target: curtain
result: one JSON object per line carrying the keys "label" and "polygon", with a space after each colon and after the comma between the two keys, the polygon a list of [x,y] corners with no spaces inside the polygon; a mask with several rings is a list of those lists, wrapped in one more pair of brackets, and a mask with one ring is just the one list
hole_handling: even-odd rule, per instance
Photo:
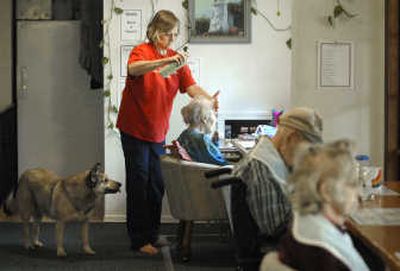
{"label": "curtain", "polygon": [[91,89],[103,88],[103,70],[102,61],[103,55],[102,48],[100,48],[100,44],[103,39],[103,30],[101,22],[103,15],[103,0],[81,0],[80,6],[81,24],[81,45],[79,61],[81,66],[86,70],[91,77]]}

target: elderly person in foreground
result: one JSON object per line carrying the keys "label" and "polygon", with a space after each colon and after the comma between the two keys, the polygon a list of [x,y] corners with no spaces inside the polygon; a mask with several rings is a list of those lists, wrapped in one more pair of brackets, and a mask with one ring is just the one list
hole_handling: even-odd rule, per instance
{"label": "elderly person in foreground", "polygon": [[[351,150],[351,144],[346,140],[339,140],[326,145],[306,146],[300,151],[296,159],[293,172],[289,180],[293,187],[292,201],[294,213],[294,219],[291,227],[280,242],[279,255],[281,262],[297,270],[323,270],[327,271],[350,270],[356,270],[361,271],[369,269],[360,254],[354,246],[351,238],[344,230],[344,223],[347,216],[357,208],[360,185],[356,176],[353,156]],[[261,270],[276,270],[264,259]]]}
{"label": "elderly person in foreground", "polygon": [[186,150],[192,160],[197,162],[221,165],[226,165],[227,163],[217,146],[212,142],[210,134],[212,133],[215,128],[216,119],[215,112],[213,108],[213,103],[209,100],[201,96],[198,96],[190,101],[191,102],[180,110],[185,123],[189,126],[179,136],[178,141],[182,147]]}
{"label": "elderly person in foreground", "polygon": [[231,204],[234,233],[239,261],[243,261],[242,267],[246,270],[257,270],[262,257],[260,246],[265,242],[276,242],[286,230],[287,225],[290,221],[292,216],[291,207],[287,195],[287,181],[289,169],[292,165],[295,151],[299,144],[306,142],[317,143],[322,141],[322,119],[314,109],[299,107],[290,110],[281,116],[277,132],[273,138],[262,137],[254,148],[234,169],[233,174],[241,179],[241,183],[232,186],[231,194],[232,198]]}

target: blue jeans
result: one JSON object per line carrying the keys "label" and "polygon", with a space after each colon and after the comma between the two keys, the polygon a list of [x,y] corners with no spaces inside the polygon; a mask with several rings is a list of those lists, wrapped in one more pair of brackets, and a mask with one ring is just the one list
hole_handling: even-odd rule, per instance
{"label": "blue jeans", "polygon": [[164,192],[164,186],[161,171],[159,156],[164,153],[163,146],[165,142],[159,143],[149,142],[141,140],[121,132],[121,141],[125,159],[126,181],[127,204],[126,205],[127,228],[131,243],[131,249],[137,249],[148,243],[153,243],[157,240],[160,223],[162,202]]}

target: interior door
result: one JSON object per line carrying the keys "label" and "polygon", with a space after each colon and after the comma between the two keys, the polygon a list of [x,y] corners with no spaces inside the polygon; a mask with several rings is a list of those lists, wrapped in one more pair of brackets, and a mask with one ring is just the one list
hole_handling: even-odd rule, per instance
{"label": "interior door", "polygon": [[37,167],[44,167],[52,170],[62,176],[72,175],[92,167],[97,162],[103,163],[104,152],[103,143],[103,99],[101,91],[89,89],[89,78],[78,63],[80,40],[80,25],[78,21],[18,21],[17,26],[17,82],[18,115],[17,119],[18,135],[18,169],[19,175],[28,168]]}
{"label": "interior door", "polygon": [[400,73],[400,19],[399,15],[400,9],[400,5],[398,0],[387,0],[386,4],[387,9],[386,16],[386,83],[385,103],[386,111],[385,118],[386,122],[385,141],[385,180],[391,181],[395,180],[400,181],[400,134],[400,85],[399,81]]}

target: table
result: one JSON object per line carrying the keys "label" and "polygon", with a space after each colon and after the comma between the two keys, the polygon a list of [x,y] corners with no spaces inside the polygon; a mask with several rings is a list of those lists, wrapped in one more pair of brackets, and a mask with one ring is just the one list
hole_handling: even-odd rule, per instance
{"label": "table", "polygon": [[[357,224],[354,220],[350,219],[347,225],[350,232],[358,237],[369,247],[379,254],[385,262],[388,267],[393,271],[398,270],[400,271],[400,258],[396,257],[396,252],[400,255],[400,225],[390,226],[363,225]],[[361,208],[400,208],[400,195],[395,196],[377,196],[374,200],[362,202]],[[397,192],[400,192],[400,182],[386,182],[385,184],[388,188]]]}
{"label": "table", "polygon": [[222,139],[220,142],[219,148],[222,153],[223,154],[225,159],[230,163],[234,164],[238,162],[243,156],[239,149],[232,143],[232,140],[226,140]]}

